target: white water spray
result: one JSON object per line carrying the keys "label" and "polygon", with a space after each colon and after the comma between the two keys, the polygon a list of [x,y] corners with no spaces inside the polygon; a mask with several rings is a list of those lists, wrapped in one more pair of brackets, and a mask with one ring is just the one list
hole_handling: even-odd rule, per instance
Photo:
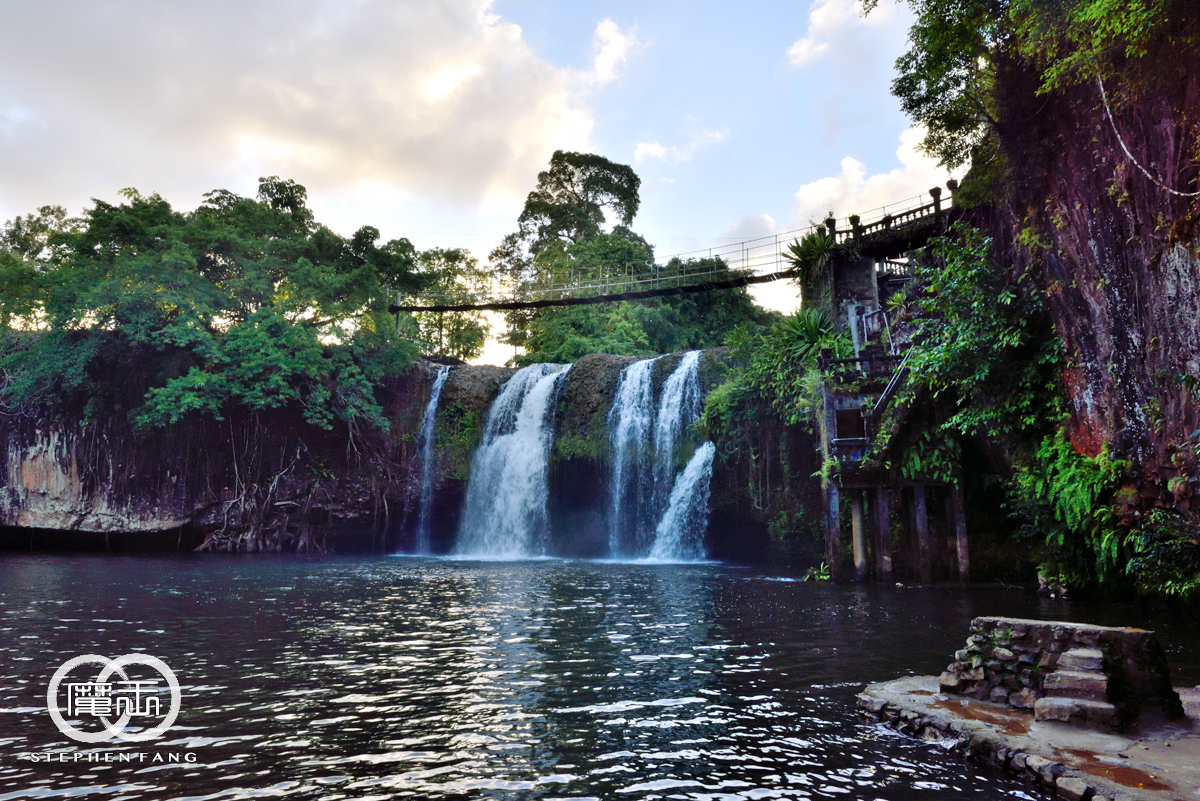
{"label": "white water spray", "polygon": [[701,560],[705,558],[704,537],[707,524],[711,477],[715,446],[710,442],[704,442],[696,451],[688,464],[675,480],[670,496],[668,506],[656,529],[655,541],[650,553],[650,560],[668,562]]}
{"label": "white water spray", "polygon": [[442,389],[451,368],[446,365],[438,366],[438,371],[432,386],[429,401],[424,412],[420,437],[421,443],[421,481],[416,535],[415,552],[421,554],[431,553],[431,518],[433,498],[434,456],[433,448],[436,418],[436,413]]}
{"label": "white water spray", "polygon": [[[636,362],[622,371],[609,421],[613,458],[613,472],[609,526],[610,555],[617,557],[651,555],[659,560],[703,559],[703,538],[707,523],[708,488],[712,461],[712,445],[702,445],[697,455],[707,446],[707,472],[688,474],[692,464],[702,465],[694,454],[689,466],[675,475],[680,458],[687,452],[687,428],[699,417],[703,403],[699,380],[699,350],[686,353],[662,386],[658,403],[654,402],[652,375],[657,358]],[[692,526],[694,530],[685,532],[678,526]]]}
{"label": "white water spray", "polygon": [[609,524],[609,553],[614,556],[623,553],[623,534],[629,533],[636,543],[649,499],[647,482],[643,480],[642,466],[651,454],[652,444],[651,434],[654,418],[652,375],[656,359],[647,359],[631,364],[622,370],[613,406],[608,416],[608,421],[613,458],[613,470]]}
{"label": "white water spray", "polygon": [[456,548],[457,554],[496,559],[510,559],[544,555],[548,529],[547,500],[547,462],[553,434],[551,415],[547,412],[570,367],[553,364],[537,364],[520,369],[504,386],[491,407],[481,442],[473,457],[465,508]]}
{"label": "white water spray", "polygon": [[655,455],[654,482],[657,509],[662,509],[667,496],[673,483],[678,446],[686,428],[698,418],[701,411],[701,393],[699,383],[699,351],[692,351],[685,354],[663,386],[654,426]]}

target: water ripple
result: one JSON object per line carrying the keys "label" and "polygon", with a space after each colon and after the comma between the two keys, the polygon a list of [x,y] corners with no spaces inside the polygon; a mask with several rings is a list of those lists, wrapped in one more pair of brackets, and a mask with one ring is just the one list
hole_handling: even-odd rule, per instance
{"label": "water ripple", "polygon": [[[550,560],[513,564],[441,560],[153,559],[6,557],[0,559],[0,722],[0,800],[60,798],[215,800],[265,798],[729,799],[842,798],[901,799],[1029,797],[1015,780],[966,764],[936,744],[913,742],[857,722],[852,697],[866,680],[941,669],[975,614],[1031,614],[1029,596],[1006,590],[901,593],[891,588],[828,588],[711,565],[668,566]],[[185,696],[177,723],[165,739],[140,747],[148,755],[193,752],[196,763],[88,762],[89,755],[128,752],[131,744],[78,750],[55,730],[43,705],[48,676],[67,658],[86,653],[115,654],[155,653],[176,670]],[[29,753],[53,753],[55,761],[31,762]],[[904,647],[879,647],[902,636]]]}

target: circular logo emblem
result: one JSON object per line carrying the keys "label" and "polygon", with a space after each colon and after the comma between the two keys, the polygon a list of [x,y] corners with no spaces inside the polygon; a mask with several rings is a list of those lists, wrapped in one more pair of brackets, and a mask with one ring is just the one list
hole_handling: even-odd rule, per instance
{"label": "circular logo emblem", "polygon": [[[131,742],[147,741],[162,735],[175,721],[181,705],[181,692],[176,675],[161,659],[145,654],[128,654],[112,659],[96,655],[83,655],[70,659],[54,672],[47,690],[47,706],[51,717],[60,732],[74,740],[86,743],[98,743],[113,739]],[[125,668],[134,665],[149,666],[164,679],[170,694],[170,704],[164,715],[159,695],[159,680],[130,680]],[[66,681],[65,713],[59,702],[60,689],[71,672],[82,665],[97,665],[102,669],[92,681]],[[99,731],[81,730],[68,722],[67,717],[79,722],[91,718],[99,721],[103,728]],[[126,732],[125,727],[136,718],[145,718],[157,724],[135,732]]]}

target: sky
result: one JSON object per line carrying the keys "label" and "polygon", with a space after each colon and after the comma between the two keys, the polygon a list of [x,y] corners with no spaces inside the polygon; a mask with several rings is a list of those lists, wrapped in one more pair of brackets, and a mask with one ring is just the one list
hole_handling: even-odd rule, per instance
{"label": "sky", "polygon": [[[387,239],[407,236],[418,248],[466,247],[482,260],[515,225],[525,198],[555,149],[592,152],[633,166],[642,179],[641,209],[632,227],[654,245],[659,258],[792,230],[833,213],[842,216],[909,199],[950,177],[915,148],[920,139],[889,90],[912,16],[906,5],[884,0],[864,19],[855,0],[720,2],[654,0],[326,0],[33,2],[1,1],[5,23],[0,28],[0,220],[53,203],[78,214],[95,198],[118,203],[122,187],[160,193],[178,209],[194,209],[206,191],[221,188],[252,197],[260,176],[277,175],[305,184],[316,219],[344,235],[371,224]],[[793,286],[777,283],[753,288],[761,304],[790,313],[798,303]],[[503,362],[512,351],[491,342],[482,361]]]}

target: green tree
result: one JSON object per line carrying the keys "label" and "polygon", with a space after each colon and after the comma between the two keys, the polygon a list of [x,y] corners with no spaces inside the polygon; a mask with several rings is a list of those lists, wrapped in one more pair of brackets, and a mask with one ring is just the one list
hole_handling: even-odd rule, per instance
{"label": "green tree", "polygon": [[[652,245],[629,227],[639,206],[639,179],[631,168],[591,154],[555,152],[548,170],[540,174],[518,221],[519,231],[509,235],[491,254],[491,261],[514,297],[531,297],[532,290],[554,284],[591,285],[590,294],[604,294],[614,283],[627,276],[657,274],[657,286],[670,285],[672,275],[680,276],[678,283],[686,281],[686,273],[713,270],[712,281],[735,276],[720,259],[683,262],[677,259],[656,267]],[[776,316],[756,307],[745,288],[623,303],[614,308],[555,308],[507,312],[506,343],[523,346],[527,353],[517,361],[573,360],[590,352],[642,354],[719,346],[737,325],[748,322],[756,331],[770,325]],[[605,231],[606,211],[617,220],[611,231]]]}
{"label": "green tree", "polygon": [[[409,296],[410,301],[420,300],[445,305],[481,303],[488,294],[491,276],[466,249],[433,249],[421,252],[417,260],[420,271],[425,280],[420,296]],[[468,360],[482,353],[489,329],[488,321],[482,311],[461,312],[420,312],[411,314],[409,331],[425,353]]]}
{"label": "green tree", "polygon": [[51,238],[70,231],[80,224],[78,220],[69,219],[64,208],[60,206],[43,206],[37,213],[19,217],[5,224],[0,235],[0,331],[6,331],[13,327],[28,328],[36,325],[35,311],[39,311],[36,300],[36,290],[39,274],[45,272],[55,253]]}
{"label": "green tree", "polygon": [[562,240],[576,243],[598,236],[606,220],[605,208],[612,212],[618,224],[630,226],[640,204],[639,193],[640,179],[629,165],[618,164],[598,155],[559,151],[552,155],[548,170],[539,173],[537,186],[528,196],[518,222],[522,238],[528,240],[531,253],[537,254],[549,243]]}
{"label": "green tree", "polygon": [[630,303],[614,303],[568,307],[535,319],[526,347],[527,353],[515,359],[520,366],[540,362],[572,362],[589,353],[603,353],[641,356],[655,353]]}
{"label": "green tree", "polygon": [[10,409],[27,409],[76,397],[87,398],[89,410],[134,407],[131,416],[140,427],[175,423],[193,411],[220,417],[239,407],[253,411],[298,403],[311,423],[327,428],[336,419],[385,424],[370,384],[407,358],[384,307],[386,287],[418,288],[413,247],[404,239],[378,245],[379,232],[368,225],[346,239],[314,221],[303,186],[274,177],[261,179],[258,197],[250,200],[220,189],[206,195],[204,204],[191,213],[177,212],[162,197],[124,190],[125,203],[115,205],[99,201],[76,222],[55,211],[6,225],[5,269],[24,269],[23,294],[5,298],[34,331],[27,347],[10,352],[3,362],[9,379],[0,396]]}
{"label": "green tree", "polygon": [[[995,158],[995,149],[986,147],[989,133],[1015,122],[1005,114],[1015,98],[999,95],[997,76],[1005,76],[1005,87],[1026,86],[1030,97],[1075,84],[1132,75],[1130,68],[1154,49],[1154,43],[1166,37],[1197,37],[1195,26],[1184,25],[1193,14],[1191,0],[908,0],[917,17],[909,33],[909,50],[896,61],[898,76],[891,87],[909,117],[925,126],[924,150],[952,168],[969,162],[974,149],[985,146],[989,160]],[[1028,116],[1027,103],[1016,104],[1021,120]],[[879,0],[864,0],[864,11],[869,14]]]}
{"label": "green tree", "polygon": [[[641,322],[653,351],[663,353],[722,346],[736,328],[743,325],[753,334],[765,332],[781,319],[781,315],[758,306],[744,287],[645,300],[634,302],[636,316]],[[718,257],[683,261],[673,257],[660,270],[660,275],[697,273],[711,271],[709,280],[717,282],[737,277],[739,273],[731,269]]]}

